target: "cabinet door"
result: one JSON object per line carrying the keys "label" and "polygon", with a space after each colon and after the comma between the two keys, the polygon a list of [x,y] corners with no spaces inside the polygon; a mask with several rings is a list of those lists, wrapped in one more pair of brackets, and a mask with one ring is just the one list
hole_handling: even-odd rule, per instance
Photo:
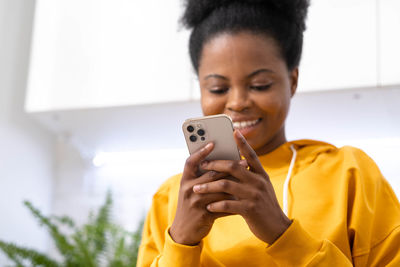
{"label": "cabinet door", "polygon": [[127,105],[188,100],[190,96],[191,81],[190,76],[191,69],[187,49],[188,34],[184,31],[178,31],[179,27],[178,20],[182,13],[179,1],[148,0],[144,1],[118,0],[38,0],[35,16],[31,65],[26,105],[26,110],[31,111]]}
{"label": "cabinet door", "polygon": [[300,68],[300,72],[299,91],[329,90],[332,89],[345,89],[355,87],[376,86],[377,82],[377,55],[376,4],[375,0],[318,0],[311,2],[307,24],[308,28],[305,33],[303,58]]}
{"label": "cabinet door", "polygon": [[380,85],[387,85],[400,84],[400,0],[380,0],[379,5],[379,20],[380,50],[379,48],[380,56]]}

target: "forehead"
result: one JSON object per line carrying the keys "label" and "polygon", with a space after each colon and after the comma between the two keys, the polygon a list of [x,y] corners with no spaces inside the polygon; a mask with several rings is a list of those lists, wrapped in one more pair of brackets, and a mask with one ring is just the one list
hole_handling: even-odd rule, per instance
{"label": "forehead", "polygon": [[258,68],[263,68],[278,69],[286,66],[282,58],[279,47],[274,39],[262,34],[255,34],[247,32],[241,32],[239,33],[226,33],[220,34],[212,38],[204,45],[199,66],[199,75],[205,74],[209,72],[218,72],[231,71],[235,69],[242,71],[252,71]]}

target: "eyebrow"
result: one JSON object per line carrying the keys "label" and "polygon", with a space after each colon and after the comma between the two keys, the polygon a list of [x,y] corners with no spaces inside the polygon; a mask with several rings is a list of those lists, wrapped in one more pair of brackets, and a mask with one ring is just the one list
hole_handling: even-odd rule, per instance
{"label": "eyebrow", "polygon": [[[275,73],[272,70],[268,69],[260,69],[253,72],[248,75],[247,74],[247,78],[250,78],[260,73],[266,72],[271,73]],[[210,78],[217,78],[225,80],[228,80],[228,78],[222,75],[216,74],[210,74],[205,77],[204,80],[206,80]]]}
{"label": "eyebrow", "polygon": [[257,70],[248,75],[247,78],[249,78],[254,76],[260,73],[266,72],[271,73],[275,73],[271,70],[269,69],[261,69]]}
{"label": "eyebrow", "polygon": [[216,74],[212,74],[208,75],[203,79],[206,80],[210,78],[217,78],[225,80],[229,80],[224,76]]}

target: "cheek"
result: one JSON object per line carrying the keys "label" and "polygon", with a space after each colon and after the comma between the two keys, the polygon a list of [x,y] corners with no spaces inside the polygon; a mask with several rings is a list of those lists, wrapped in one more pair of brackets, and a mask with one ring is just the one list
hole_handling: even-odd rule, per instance
{"label": "cheek", "polygon": [[290,101],[291,100],[284,96],[278,94],[272,97],[271,96],[263,98],[259,98],[257,99],[258,105],[262,109],[264,113],[269,115],[271,117],[272,121],[280,121],[285,119],[288,112],[289,105]]}
{"label": "cheek", "polygon": [[208,95],[206,95],[202,93],[201,98],[201,105],[203,113],[205,116],[210,115],[214,115],[224,113],[225,106],[225,102],[223,97],[212,97]]}
{"label": "cheek", "polygon": [[287,116],[289,108],[290,102],[290,98],[288,97],[281,97],[276,103],[275,111],[276,113],[276,119],[280,122],[284,122]]}
{"label": "cheek", "polygon": [[285,121],[286,118],[288,113],[288,104],[286,103],[281,103],[279,110],[279,112],[277,114],[277,120],[280,121]]}

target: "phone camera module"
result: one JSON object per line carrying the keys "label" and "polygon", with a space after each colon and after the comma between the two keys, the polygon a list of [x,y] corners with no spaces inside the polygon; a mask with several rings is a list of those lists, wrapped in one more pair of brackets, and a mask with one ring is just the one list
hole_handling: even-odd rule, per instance
{"label": "phone camera module", "polygon": [[205,141],[205,137],[201,137],[201,140],[204,141]]}
{"label": "phone camera module", "polygon": [[203,136],[205,133],[206,132],[202,129],[199,129],[197,132],[197,133],[199,136]]}
{"label": "phone camera module", "polygon": [[196,142],[197,141],[197,137],[195,135],[191,135],[190,138],[189,138],[191,142]]}
{"label": "phone camera module", "polygon": [[188,133],[189,132],[193,132],[194,131],[194,127],[191,125],[190,124],[187,128]]}

